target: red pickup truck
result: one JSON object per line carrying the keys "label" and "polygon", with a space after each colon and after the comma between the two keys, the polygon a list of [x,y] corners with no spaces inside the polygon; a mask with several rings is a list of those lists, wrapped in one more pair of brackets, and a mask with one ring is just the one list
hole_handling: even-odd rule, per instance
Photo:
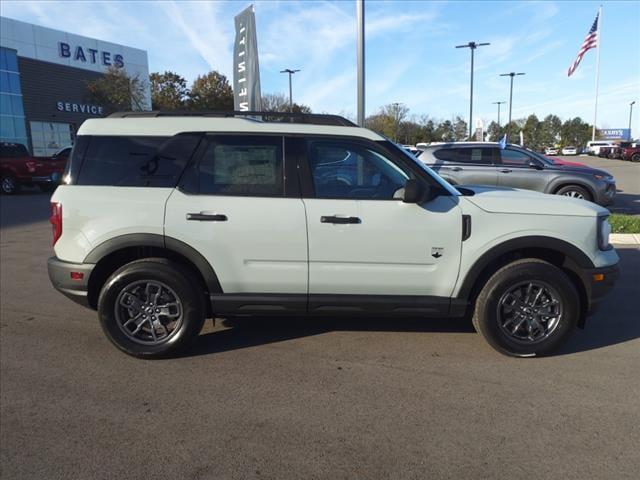
{"label": "red pickup truck", "polygon": [[57,187],[62,177],[71,147],[64,148],[51,157],[32,157],[24,145],[10,142],[0,142],[0,191],[5,194],[14,194],[18,192],[21,186],[28,186],[37,185],[42,191],[52,191]]}
{"label": "red pickup truck", "polygon": [[640,147],[637,143],[623,148],[620,157],[624,160],[630,160],[634,162],[640,162]]}

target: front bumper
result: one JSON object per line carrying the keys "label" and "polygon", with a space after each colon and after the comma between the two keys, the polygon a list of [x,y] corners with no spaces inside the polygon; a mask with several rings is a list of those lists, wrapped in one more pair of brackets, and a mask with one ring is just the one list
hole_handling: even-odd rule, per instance
{"label": "front bumper", "polygon": [[594,202],[600,205],[605,206],[610,205],[614,200],[616,193],[616,186],[615,182],[603,182],[598,187],[596,191],[596,197],[594,200]]}
{"label": "front bumper", "polygon": [[60,260],[56,257],[50,257],[47,266],[50,280],[54,288],[75,302],[92,309],[88,297],[88,286],[89,278],[95,266],[94,264],[82,264],[67,262]]}
{"label": "front bumper", "polygon": [[592,313],[596,310],[601,299],[612,290],[620,274],[619,264],[609,266],[585,270],[584,280],[589,300],[589,313]]}

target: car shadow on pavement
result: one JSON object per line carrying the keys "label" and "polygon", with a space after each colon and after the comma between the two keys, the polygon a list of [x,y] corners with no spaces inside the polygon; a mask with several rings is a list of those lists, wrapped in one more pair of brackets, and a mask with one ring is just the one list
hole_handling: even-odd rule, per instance
{"label": "car shadow on pavement", "polygon": [[[201,334],[188,349],[179,356],[187,357],[212,354],[317,335],[335,331],[390,332],[414,332],[418,334],[439,333],[476,333],[470,321],[466,319],[362,317],[239,317],[216,320],[218,326],[215,331]],[[585,329],[576,329],[565,346],[555,355],[564,355],[593,350],[640,339],[640,249],[617,249],[621,260],[621,275],[614,289],[602,302],[597,312],[588,318]]]}
{"label": "car shadow on pavement", "polygon": [[630,215],[640,215],[640,195],[637,194],[625,193],[619,190],[612,205],[608,205],[607,207],[611,212]]}
{"label": "car shadow on pavement", "polygon": [[387,332],[413,332],[421,334],[438,332],[459,333],[475,333],[469,320],[459,319],[390,318],[360,316],[356,317],[238,317],[231,319],[217,319],[216,322],[221,322],[226,329],[202,334],[193,343],[181,356],[186,357],[211,354],[317,335],[335,331]]}

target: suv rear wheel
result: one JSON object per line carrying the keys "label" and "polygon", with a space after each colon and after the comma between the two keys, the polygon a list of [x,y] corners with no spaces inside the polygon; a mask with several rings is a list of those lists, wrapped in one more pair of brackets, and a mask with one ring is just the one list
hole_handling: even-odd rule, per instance
{"label": "suv rear wheel", "polygon": [[482,334],[489,344],[502,353],[518,357],[545,355],[556,351],[566,340],[577,323],[579,312],[579,299],[576,289],[567,275],[555,266],[538,259],[523,259],[504,266],[492,275],[478,296],[473,317],[473,324],[477,331]]}
{"label": "suv rear wheel", "polygon": [[201,330],[205,316],[205,298],[199,283],[191,272],[178,264],[162,258],[151,258],[135,261],[125,265],[113,273],[107,280],[100,293],[98,301],[98,309],[101,326],[112,343],[126,353],[137,357],[152,358],[165,356],[175,353],[189,343]]}
{"label": "suv rear wheel", "polygon": [[592,197],[590,193],[584,188],[580,186],[576,185],[569,185],[561,188],[556,192],[557,195],[570,196],[568,197],[583,199],[588,201],[592,201]]}

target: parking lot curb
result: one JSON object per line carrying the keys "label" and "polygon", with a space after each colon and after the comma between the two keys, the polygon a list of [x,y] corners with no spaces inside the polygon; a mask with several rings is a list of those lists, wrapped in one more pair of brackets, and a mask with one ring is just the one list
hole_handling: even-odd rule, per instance
{"label": "parking lot curb", "polygon": [[640,234],[610,234],[610,242],[615,244],[630,245],[640,245]]}

